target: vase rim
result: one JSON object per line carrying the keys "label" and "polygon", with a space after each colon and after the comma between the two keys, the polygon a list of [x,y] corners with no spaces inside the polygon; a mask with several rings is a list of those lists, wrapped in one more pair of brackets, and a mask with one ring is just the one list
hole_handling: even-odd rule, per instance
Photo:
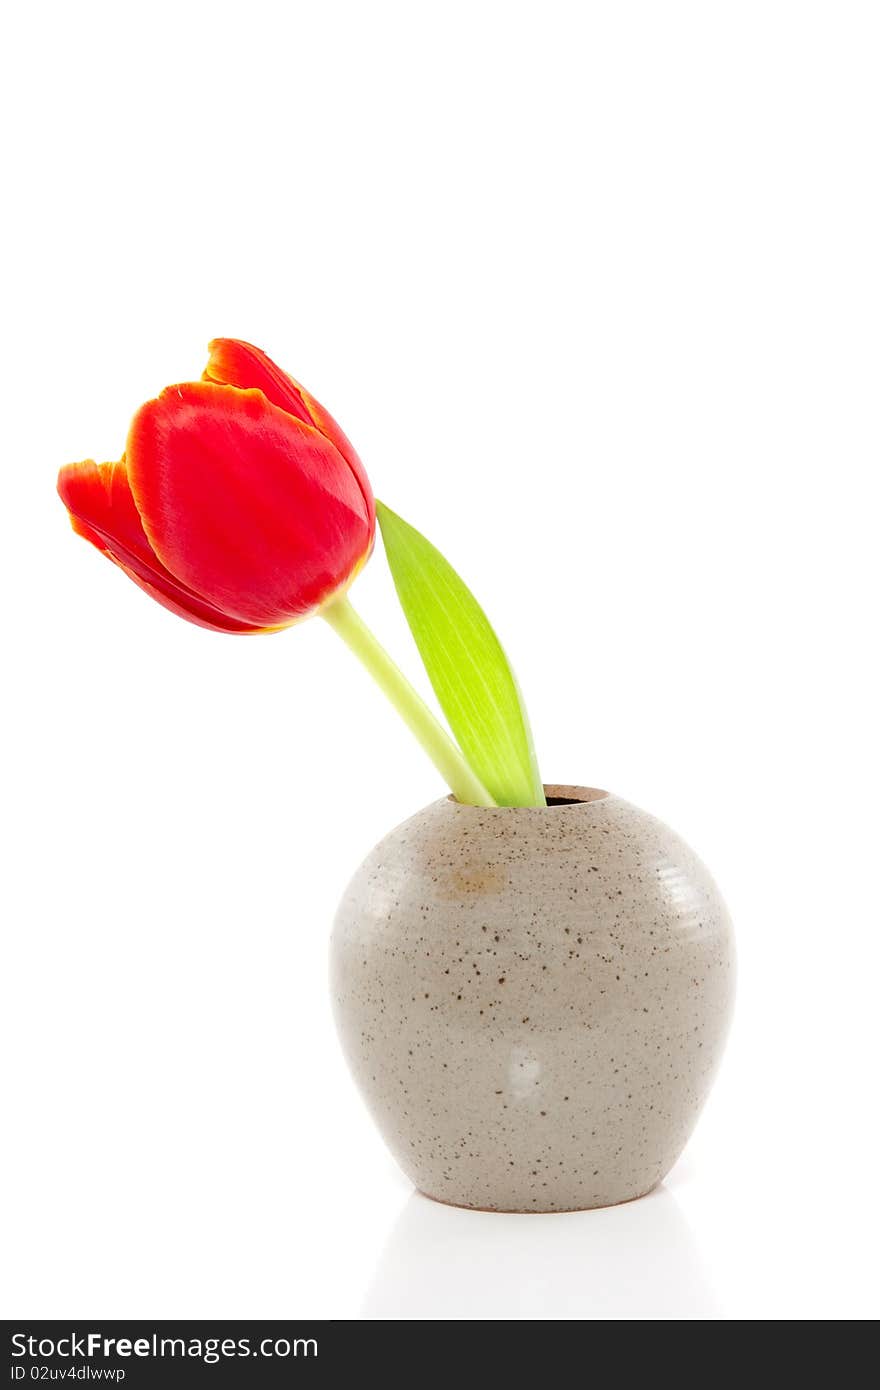
{"label": "vase rim", "polygon": [[607,798],[612,794],[605,790],[573,784],[544,784],[544,791],[547,801],[547,807],[520,807],[498,806],[488,807],[476,806],[458,801],[454,795],[447,796],[447,801],[463,810],[469,810],[494,813],[499,812],[510,813],[519,812],[542,813],[546,811],[587,805]]}

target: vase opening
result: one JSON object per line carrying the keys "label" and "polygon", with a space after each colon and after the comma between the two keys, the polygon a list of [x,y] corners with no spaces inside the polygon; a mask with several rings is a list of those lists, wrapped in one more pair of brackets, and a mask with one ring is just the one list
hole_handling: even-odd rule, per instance
{"label": "vase opening", "polygon": [[577,785],[563,784],[544,784],[544,790],[548,807],[570,806],[589,803],[604,799],[609,796],[609,792],[602,789]]}
{"label": "vase opening", "polygon": [[[606,790],[567,784],[544,784],[544,790],[547,804],[546,808],[540,807],[514,807],[502,806],[489,808],[476,807],[473,809],[484,810],[489,809],[493,811],[540,810],[586,804],[607,798],[609,794]],[[464,807],[469,804],[460,802],[453,794],[446,799],[456,805]]]}

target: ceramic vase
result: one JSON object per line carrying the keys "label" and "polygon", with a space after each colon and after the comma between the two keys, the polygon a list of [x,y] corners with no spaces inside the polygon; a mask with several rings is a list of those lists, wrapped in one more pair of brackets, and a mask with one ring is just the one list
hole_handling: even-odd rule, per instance
{"label": "ceramic vase", "polygon": [[730,920],[718,890],[696,854],[664,824],[616,795],[580,786],[549,786],[547,808],[479,808],[444,799],[431,804],[387,835],[359,868],[340,903],[331,941],[331,989],[339,1034],[351,1071],[389,1149],[418,1190],[443,1203],[494,1211],[547,1212],[601,1207],[631,1200],[650,1191],[672,1167],[693,1129],[717,1069],[729,1024],[734,992],[734,953]]}

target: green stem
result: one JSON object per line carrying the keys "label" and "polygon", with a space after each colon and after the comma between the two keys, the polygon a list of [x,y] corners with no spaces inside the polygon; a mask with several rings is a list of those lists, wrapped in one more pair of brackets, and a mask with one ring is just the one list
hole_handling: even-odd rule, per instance
{"label": "green stem", "polygon": [[465,760],[460,751],[428,707],[354,609],[348,599],[343,597],[321,610],[320,614],[361,661],[427,753],[459,801],[480,806],[495,806],[495,802]]}

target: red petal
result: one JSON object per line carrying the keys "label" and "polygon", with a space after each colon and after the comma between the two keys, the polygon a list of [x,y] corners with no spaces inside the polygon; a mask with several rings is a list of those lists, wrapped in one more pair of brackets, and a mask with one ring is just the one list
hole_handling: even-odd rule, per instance
{"label": "red petal", "polygon": [[127,451],[128,471],[134,500],[150,545],[170,572],[210,604],[248,624],[261,628],[284,625],[314,610],[351,579],[370,552],[374,531],[373,515],[351,470],[334,445],[313,427],[268,401],[262,392],[203,382],[173,386],[140,409],[132,424]]}
{"label": "red petal", "polygon": [[330,414],[297,382],[277,366],[261,349],[241,340],[218,338],[209,343],[209,360],[202,380],[241,388],[262,390],[270,402],[308,424],[313,424],[337,449],[354,473],[373,523],[375,519],[375,506],[372,491],[364,468],[351,443]]}
{"label": "red petal", "polygon": [[58,481],[58,492],[69,511],[74,529],[111,559],[143,589],[166,608],[198,625],[220,631],[241,633],[253,631],[253,626],[227,616],[191,592],[168,572],[152,551],[144,531],[130,490],[124,461],[99,465],[89,460],[62,468]]}
{"label": "red petal", "polygon": [[209,360],[203,375],[203,381],[246,389],[260,389],[272,403],[307,424],[314,423],[303,399],[302,388],[288,376],[261,350],[243,341],[219,338],[209,343]]}

